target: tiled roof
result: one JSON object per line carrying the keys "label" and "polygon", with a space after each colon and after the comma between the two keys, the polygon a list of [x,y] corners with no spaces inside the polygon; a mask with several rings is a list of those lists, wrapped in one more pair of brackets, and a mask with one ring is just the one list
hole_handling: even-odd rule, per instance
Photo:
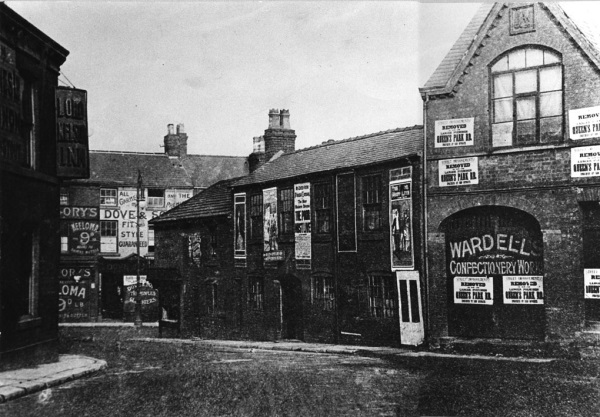
{"label": "tiled roof", "polygon": [[262,183],[317,173],[344,169],[389,161],[420,153],[423,147],[423,126],[414,126],[412,127],[395,129],[339,141],[332,141],[316,146],[281,155],[280,157],[267,163],[249,175],[241,178],[232,185],[237,186]]}
{"label": "tiled roof", "polygon": [[175,207],[150,221],[150,223],[163,223],[167,222],[216,216],[229,214],[233,208],[232,196],[230,188],[232,183],[236,179],[228,179],[216,183]]}
{"label": "tiled roof", "polygon": [[[472,57],[488,31],[495,17],[505,5],[504,3],[483,3],[459,38],[422,88],[420,88],[421,93],[440,94],[446,94],[452,92]],[[564,10],[556,3],[539,3],[553,15],[566,32],[582,50],[596,65],[600,69],[599,36],[596,29],[597,23],[593,22],[587,23],[582,17],[577,17],[577,22],[566,14]]]}
{"label": "tiled roof", "polygon": [[181,158],[171,158],[163,153],[147,153],[104,151],[90,151],[90,179],[73,181],[77,183],[96,183],[119,186],[137,186],[138,169],[141,170],[144,187],[173,188],[205,188],[218,181],[247,174],[248,170],[247,158],[243,157],[198,155],[191,155]]}

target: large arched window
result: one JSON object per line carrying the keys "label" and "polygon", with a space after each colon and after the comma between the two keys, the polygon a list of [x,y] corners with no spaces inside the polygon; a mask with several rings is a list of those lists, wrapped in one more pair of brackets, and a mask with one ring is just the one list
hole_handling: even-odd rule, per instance
{"label": "large arched window", "polygon": [[492,124],[492,142],[494,147],[509,146],[518,146],[559,141],[562,136],[563,126],[563,102],[562,61],[558,53],[542,48],[529,46],[511,51],[503,55],[491,66]]}

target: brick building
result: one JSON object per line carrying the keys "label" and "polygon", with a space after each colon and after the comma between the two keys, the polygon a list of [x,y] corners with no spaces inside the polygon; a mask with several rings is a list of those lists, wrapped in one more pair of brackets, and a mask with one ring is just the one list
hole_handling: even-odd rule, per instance
{"label": "brick building", "polygon": [[[94,321],[101,318],[133,320],[135,306],[135,286],[139,268],[143,283],[154,256],[154,232],[148,221],[188,199],[198,192],[223,179],[243,175],[248,172],[248,162],[246,157],[195,155],[187,153],[187,135],[182,124],[175,127],[171,124],[164,139],[164,153],[90,151],[90,178],[83,180],[70,181],[61,188],[60,202],[61,224],[60,321]],[[146,282],[141,289],[143,319],[154,321],[158,318],[157,292]],[[138,200],[140,221],[138,226]]]}
{"label": "brick building", "polygon": [[600,241],[600,158],[600,97],[597,93],[600,82],[600,54],[594,39],[579,26],[555,3],[483,4],[421,92],[424,103],[426,142],[428,305],[430,321],[429,336],[433,342],[452,338],[514,339],[534,341],[571,340],[581,331],[598,329],[600,318],[599,279],[600,257],[597,252]]}
{"label": "brick building", "polygon": [[237,180],[217,185],[152,221],[156,229],[156,274],[165,281],[181,281],[183,300],[177,305],[183,333],[216,338],[285,339],[391,345],[421,343],[424,334],[423,313],[420,293],[422,274],[421,172],[420,167],[423,129],[419,126],[392,130],[339,141],[332,140],[311,148],[295,150],[295,132],[290,127],[288,111],[270,110],[269,125],[263,136],[254,139],[255,149],[249,158],[251,173]]}
{"label": "brick building", "polygon": [[[58,324],[57,297],[59,254],[59,186],[62,178],[84,178],[88,172],[86,91],[58,87],[58,76],[69,52],[4,4],[0,2],[0,364],[4,366],[49,359],[57,355]],[[82,135],[66,135],[65,125]]]}

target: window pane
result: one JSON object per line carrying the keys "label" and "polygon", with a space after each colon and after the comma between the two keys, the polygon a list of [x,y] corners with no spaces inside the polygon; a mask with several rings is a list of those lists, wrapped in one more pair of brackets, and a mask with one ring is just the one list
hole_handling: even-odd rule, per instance
{"label": "window pane", "polygon": [[510,69],[520,69],[525,67],[525,51],[524,49],[520,49],[509,54],[508,58],[509,68]]}
{"label": "window pane", "polygon": [[562,90],[562,68],[558,66],[554,67],[540,69],[540,91],[544,92],[545,91]]}
{"label": "window pane", "polygon": [[544,93],[540,94],[540,117],[557,116],[562,114],[562,91],[555,91],[557,92]]}
{"label": "window pane", "polygon": [[557,117],[553,117],[545,118],[540,119],[540,141],[543,143],[559,142],[562,137],[562,115]]}
{"label": "window pane", "polygon": [[508,70],[508,55],[507,55],[503,57],[492,66],[492,72],[499,72]]}
{"label": "window pane", "polygon": [[526,66],[529,67],[538,66],[543,65],[543,50],[539,49],[534,49],[530,48],[526,50]]}
{"label": "window pane", "polygon": [[560,62],[560,57],[556,54],[552,52],[548,51],[544,51],[544,64],[546,65]]}
{"label": "window pane", "polygon": [[524,97],[516,99],[517,115],[517,120],[521,120],[534,119],[536,115],[535,106],[535,97]]}
{"label": "window pane", "polygon": [[528,120],[526,121],[521,121],[517,122],[517,145],[525,145],[537,143],[536,134],[536,120]]}
{"label": "window pane", "polygon": [[512,74],[508,73],[510,74],[505,74],[494,77],[494,98],[508,97],[512,96],[513,85]]}
{"label": "window pane", "polygon": [[507,99],[494,100],[494,123],[498,123],[502,122],[511,121],[513,118],[513,102],[512,98]]}
{"label": "window pane", "polygon": [[493,147],[512,146],[513,123],[511,120],[510,122],[506,123],[493,124],[492,136],[493,138]]}
{"label": "window pane", "polygon": [[532,70],[528,71],[519,72],[515,73],[515,94],[537,91],[537,70]]}

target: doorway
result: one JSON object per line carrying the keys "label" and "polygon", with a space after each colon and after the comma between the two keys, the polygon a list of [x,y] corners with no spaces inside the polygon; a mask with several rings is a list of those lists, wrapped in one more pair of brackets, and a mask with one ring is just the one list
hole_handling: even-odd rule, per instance
{"label": "doorway", "polygon": [[292,339],[303,340],[303,302],[301,281],[296,277],[292,275],[286,275],[279,280],[280,284],[280,291],[279,296],[280,300],[281,328],[281,337],[284,339]]}

